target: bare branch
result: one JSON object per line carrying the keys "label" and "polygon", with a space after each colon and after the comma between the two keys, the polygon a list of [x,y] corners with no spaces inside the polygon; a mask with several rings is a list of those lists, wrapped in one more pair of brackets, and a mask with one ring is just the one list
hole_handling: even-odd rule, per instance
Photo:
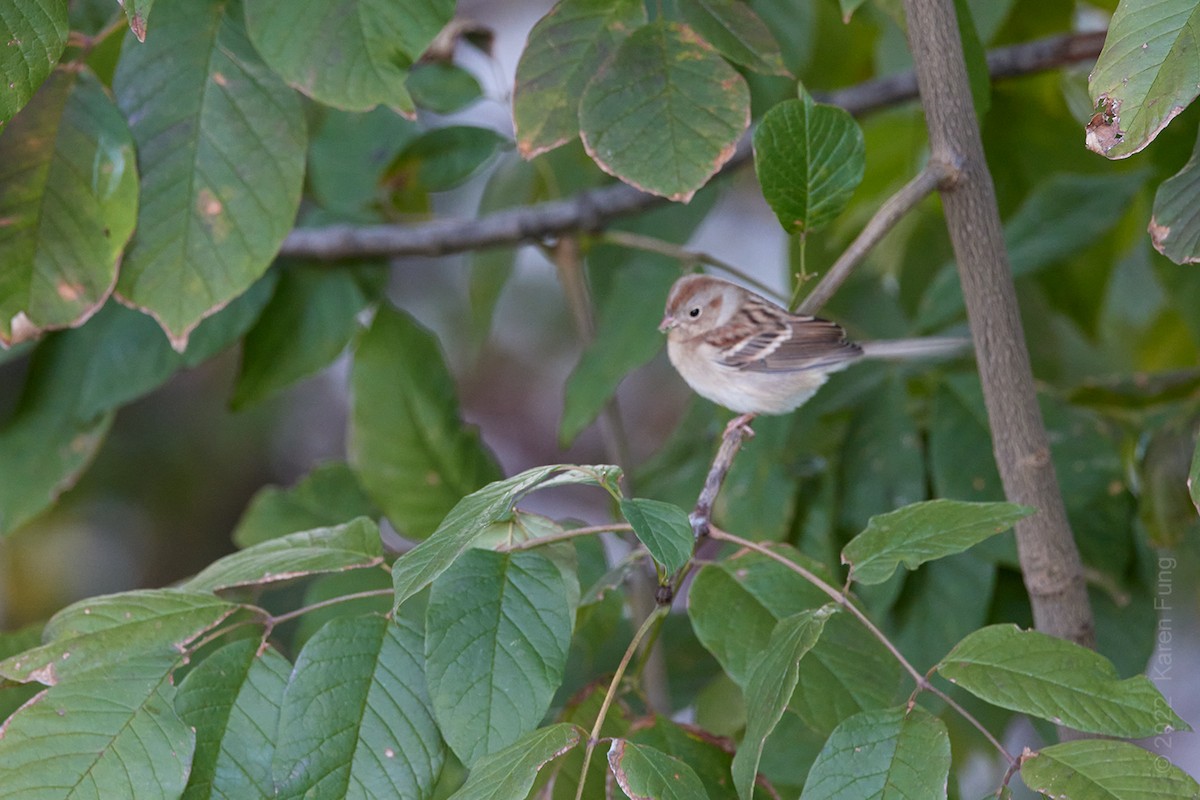
{"label": "bare branch", "polygon": [[991,177],[987,167],[971,97],[952,0],[905,0],[909,37],[930,136],[931,159],[961,165],[957,181],[941,189],[943,206],[960,276],[992,434],[994,454],[1008,499],[1037,508],[1039,512],[1015,525],[1022,573],[1031,603],[1035,625],[1041,631],[1087,646],[1094,645],[1094,629],[1081,560],[1070,530],[1038,404]]}
{"label": "bare branch", "polygon": [[[329,261],[409,255],[432,256],[542,240],[570,232],[600,231],[613,219],[632,215],[666,202],[662,197],[646,194],[624,184],[616,184],[585,191],[570,198],[496,212],[479,218],[443,219],[411,225],[347,225],[294,229],[284,241],[279,256]],[[1014,77],[1094,58],[1102,45],[1103,34],[1062,35],[992,51],[988,63],[994,77]],[[918,86],[913,72],[905,72],[829,93],[813,93],[817,101],[838,105],[857,115],[916,98]],[[751,162],[751,152],[748,137],[743,139],[736,154],[720,172],[724,175]]]}

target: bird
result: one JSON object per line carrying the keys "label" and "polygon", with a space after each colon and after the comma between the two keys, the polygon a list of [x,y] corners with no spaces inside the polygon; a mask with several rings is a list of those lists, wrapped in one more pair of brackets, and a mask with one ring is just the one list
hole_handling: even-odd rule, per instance
{"label": "bird", "polygon": [[849,341],[843,328],[835,322],[812,316],[794,314],[751,291],[729,281],[703,274],[689,274],[678,279],[670,290],[659,331],[667,333],[668,359],[687,384],[699,395],[738,414],[726,430],[739,428],[752,435],[748,424],[757,415],[787,415],[811,398],[831,374],[865,358],[895,358],[955,356],[970,347],[968,339],[935,337],[859,343]]}

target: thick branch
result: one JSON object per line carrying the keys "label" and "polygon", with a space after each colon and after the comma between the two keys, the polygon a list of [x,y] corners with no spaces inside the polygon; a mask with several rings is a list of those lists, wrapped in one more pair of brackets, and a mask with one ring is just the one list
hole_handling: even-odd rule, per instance
{"label": "thick branch", "polygon": [[[294,229],[284,241],[279,256],[329,261],[409,255],[434,256],[545,239],[569,232],[600,230],[615,218],[632,215],[665,202],[663,198],[645,194],[623,183],[582,192],[571,198],[497,212],[479,218],[445,219],[410,225],[336,226]],[[993,77],[1009,77],[1036,72],[1096,57],[1104,38],[1102,33],[1058,36],[993,51],[988,58]],[[819,101],[840,106],[857,115],[916,98],[917,80],[911,71],[884,78],[872,80],[835,92],[814,94]],[[745,138],[736,155],[723,167],[724,175],[749,163],[752,154]]]}
{"label": "thick branch", "polygon": [[951,187],[942,187],[943,206],[958,266],[992,433],[995,456],[1008,499],[1037,508],[1039,512],[1016,525],[1018,554],[1037,629],[1088,646],[1094,645],[1094,629],[1081,560],[1069,527],[1035,393],[1031,369],[992,185],[972,104],[952,0],[905,0],[909,36],[929,131],[932,159],[959,165],[961,174]]}

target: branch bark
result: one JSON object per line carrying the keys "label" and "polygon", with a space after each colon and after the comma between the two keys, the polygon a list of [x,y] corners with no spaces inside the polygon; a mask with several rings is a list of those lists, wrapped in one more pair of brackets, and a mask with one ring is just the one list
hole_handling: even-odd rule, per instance
{"label": "branch bark", "polygon": [[958,266],[992,433],[994,454],[1008,499],[1037,508],[1039,512],[1016,525],[1019,558],[1037,629],[1089,647],[1094,645],[1094,629],[1081,560],[1069,527],[1039,409],[992,183],[986,164],[972,102],[952,0],[905,0],[909,39],[929,131],[932,159],[959,166],[959,178],[941,189],[945,215]]}
{"label": "branch bark", "polygon": [[[622,183],[582,192],[571,198],[498,212],[480,218],[446,219],[410,225],[347,225],[294,229],[284,241],[279,256],[328,261],[412,255],[433,256],[545,239],[569,232],[590,232],[602,229],[610,220],[631,215],[666,202],[663,198],[645,194]],[[1103,33],[1057,36],[992,51],[987,59],[993,77],[1013,77],[1095,58],[1103,42]],[[817,101],[841,106],[857,116],[918,97],[915,73],[909,72],[872,80],[836,92],[814,94]],[[727,174],[750,163],[751,151],[747,136],[720,174]]]}

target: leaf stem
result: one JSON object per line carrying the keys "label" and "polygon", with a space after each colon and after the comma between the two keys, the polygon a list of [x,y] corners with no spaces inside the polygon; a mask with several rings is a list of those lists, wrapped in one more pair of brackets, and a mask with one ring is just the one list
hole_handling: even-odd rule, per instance
{"label": "leaf stem", "polygon": [[608,711],[615,697],[622,678],[640,643],[647,635],[660,617],[665,616],[669,607],[665,606],[657,606],[646,618],[632,639],[619,664],[610,683],[585,747],[584,759],[575,800],[581,800],[592,755]]}
{"label": "leaf stem", "polygon": [[308,613],[345,602],[372,597],[379,597],[393,594],[393,588],[369,590],[339,596],[310,604],[279,615],[271,615],[267,617],[268,631],[278,625]]}
{"label": "leaf stem", "polygon": [[784,299],[778,292],[750,275],[740,268],[705,252],[693,250],[653,237],[615,229],[606,231],[599,237],[601,241],[620,246],[647,251],[676,259],[686,266],[703,263],[727,273],[752,286],[758,291],[781,301]]}
{"label": "leaf stem", "polygon": [[796,573],[827,595],[855,617],[886,648],[902,667],[914,680],[919,691],[927,691],[936,696],[957,712],[982,734],[1003,756],[1011,766],[1016,760],[996,738],[971,714],[952,698],[935,686],[909,662],[890,639],[858,608],[852,603],[846,595],[809,570],[759,543],[745,539],[710,525],[709,532],[710,538],[731,543],[754,551],[774,560]]}
{"label": "leaf stem", "polygon": [[496,548],[497,552],[513,552],[531,549],[556,542],[563,541],[585,536],[608,532],[627,532],[632,531],[632,526],[627,523],[612,523],[610,524],[589,526],[566,530],[560,533],[503,545]]}

